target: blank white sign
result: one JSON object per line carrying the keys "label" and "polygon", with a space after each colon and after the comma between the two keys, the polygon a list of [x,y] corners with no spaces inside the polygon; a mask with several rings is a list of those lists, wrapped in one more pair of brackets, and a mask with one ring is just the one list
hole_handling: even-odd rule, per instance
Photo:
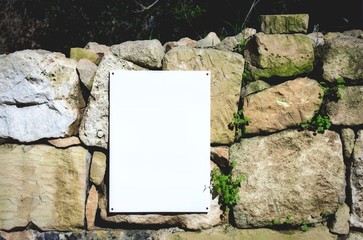
{"label": "blank white sign", "polygon": [[210,162],[210,72],[206,71],[111,71],[110,76],[110,135],[109,146],[110,158],[109,211],[124,213],[154,213],[173,212],[203,213],[208,212],[210,204]]}

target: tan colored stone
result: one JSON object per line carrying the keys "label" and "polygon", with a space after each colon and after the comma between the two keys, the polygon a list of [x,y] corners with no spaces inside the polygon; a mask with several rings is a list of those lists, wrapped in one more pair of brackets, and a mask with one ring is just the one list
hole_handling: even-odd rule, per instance
{"label": "tan colored stone", "polygon": [[86,213],[87,229],[89,230],[94,228],[95,221],[97,209],[98,207],[98,193],[95,186],[93,185],[92,185],[89,191],[86,206]]}
{"label": "tan colored stone", "polygon": [[25,230],[27,231],[22,231],[10,232],[0,231],[0,239],[11,240],[34,240],[36,239],[36,235],[33,231],[29,230]]}
{"label": "tan colored stone", "polygon": [[251,78],[255,80],[262,80],[264,79],[272,81],[276,77],[291,77],[311,72],[313,70],[314,58],[314,50],[310,39],[307,35],[299,34],[265,34],[260,32],[254,35],[248,43],[244,52],[244,56],[247,63],[247,68],[251,73]]}
{"label": "tan colored stone", "polygon": [[196,41],[191,39],[187,37],[186,37],[184,38],[183,38],[178,41],[176,41],[168,42],[164,44],[165,52],[165,53],[172,49],[173,48],[183,46],[191,47],[192,48],[196,47]]}
{"label": "tan colored stone", "polygon": [[359,130],[357,134],[357,139],[356,137],[355,145],[352,156],[353,160],[351,167],[351,173],[350,180],[352,192],[352,211],[350,219],[350,225],[356,227],[363,228],[363,210],[362,212],[363,206],[363,167],[363,130]]}
{"label": "tan colored stone", "polygon": [[252,122],[246,127],[247,133],[274,132],[290,128],[299,126],[300,124],[309,120],[315,115],[315,111],[319,110],[322,101],[321,97],[323,93],[319,84],[314,80],[306,78],[300,78],[286,82],[249,96],[244,99],[243,110],[244,116],[249,118]]}
{"label": "tan colored stone", "polygon": [[218,147],[211,147],[210,152],[211,160],[220,166],[227,166],[229,163],[229,147],[224,146],[220,146]]}
{"label": "tan colored stone", "polygon": [[95,185],[99,186],[102,182],[105,174],[106,168],[106,156],[105,154],[101,152],[96,151],[93,153],[92,160],[90,174],[90,179]]}
{"label": "tan colored stone", "polygon": [[356,83],[363,83],[363,39],[338,34],[337,36],[331,38],[326,40],[324,45],[321,51],[322,65],[323,78],[328,81],[333,82],[338,78],[342,77]]}
{"label": "tan colored stone", "polygon": [[199,232],[180,232],[169,235],[167,239],[170,240],[238,240],[294,240],[337,240],[337,237],[329,232],[329,230],[325,227],[320,226],[320,227],[309,228],[309,230],[305,232],[299,230],[291,231],[279,231],[268,229],[240,229],[230,228],[227,226],[222,226],[215,228]]}
{"label": "tan colored stone", "polygon": [[261,32],[263,32],[267,34],[278,34],[289,33],[287,34],[296,33],[302,33],[306,34],[308,29],[309,15],[307,14],[285,14],[281,15],[261,15]]}
{"label": "tan colored stone", "polygon": [[337,125],[350,126],[363,125],[363,86],[350,86],[343,89],[339,89],[339,94],[340,92],[341,98],[337,101],[332,101],[327,103],[326,107],[327,113],[331,120],[332,124]]}
{"label": "tan colored stone", "polygon": [[221,217],[223,213],[218,202],[218,198],[213,199],[208,213],[206,214],[174,214],[170,215],[166,214],[161,215],[159,214],[116,214],[109,215],[107,209],[107,197],[106,188],[103,184],[102,190],[99,201],[100,216],[105,222],[121,224],[127,224],[144,225],[148,226],[153,225],[167,225],[181,227],[181,228],[194,230],[205,229],[218,225],[222,223]]}
{"label": "tan colored stone", "polygon": [[163,70],[211,70],[211,143],[226,144],[231,144],[234,140],[235,131],[229,129],[228,125],[232,122],[233,114],[237,112],[244,65],[244,60],[242,56],[238,54],[211,49],[195,49],[184,47],[177,47],[179,48],[174,48],[167,53],[163,61]]}
{"label": "tan colored stone", "polygon": [[343,128],[341,131],[341,137],[343,145],[343,151],[345,159],[349,159],[351,156],[354,148],[355,140],[355,134],[353,130],[349,128]]}
{"label": "tan colored stone", "polygon": [[334,215],[334,217],[330,231],[333,233],[341,235],[346,235],[348,234],[350,229],[349,225],[350,211],[349,207],[344,203],[338,208],[338,209]]}
{"label": "tan colored stone", "polygon": [[95,53],[92,51],[82,48],[71,48],[70,51],[70,58],[78,62],[79,60],[83,59],[87,59],[95,63],[96,64],[98,64],[101,58],[100,57],[97,53]]}
{"label": "tan colored stone", "polygon": [[79,138],[75,136],[70,137],[64,138],[52,139],[48,140],[48,144],[49,143],[54,146],[58,148],[66,148],[72,146],[80,145],[81,143]]}
{"label": "tan colored stone", "polygon": [[105,55],[112,55],[112,52],[110,51],[110,47],[109,47],[105,45],[99,44],[95,42],[89,42],[85,47],[85,49],[87,49],[95,53]]}
{"label": "tan colored stone", "polygon": [[246,180],[242,182],[239,191],[240,200],[233,209],[234,219],[237,227],[241,228],[269,226],[274,220],[283,223],[287,216],[291,216],[292,223],[298,225],[304,221],[314,223],[324,221],[320,215],[323,210],[333,214],[345,199],[345,167],[342,154],[342,147],[339,135],[332,131],[326,130],[324,134],[315,134],[309,131],[288,130],[270,135],[243,139],[238,143],[233,144],[230,149],[230,159],[236,160],[237,164],[232,174],[243,174]]}
{"label": "tan colored stone", "polygon": [[87,160],[88,154],[87,150],[81,147],[73,147],[65,149],[59,149],[45,145],[26,145],[2,144],[0,148],[0,229],[6,230],[10,230],[17,227],[26,227],[30,222],[42,230],[54,230],[65,231],[84,227],[84,213],[86,196]]}
{"label": "tan colored stone", "polygon": [[91,61],[87,59],[80,59],[78,63],[77,64],[77,70],[79,74],[79,78],[89,91],[91,91],[94,77],[97,70],[97,65]]}

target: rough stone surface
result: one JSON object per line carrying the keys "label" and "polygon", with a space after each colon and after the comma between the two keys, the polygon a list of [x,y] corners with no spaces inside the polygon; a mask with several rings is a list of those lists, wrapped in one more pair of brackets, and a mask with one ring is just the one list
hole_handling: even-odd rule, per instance
{"label": "rough stone surface", "polygon": [[300,78],[290,81],[288,81],[244,98],[243,108],[244,116],[248,117],[251,121],[248,126],[246,126],[247,133],[255,134],[262,132],[274,132],[292,127],[296,127],[302,123],[308,121],[315,115],[315,111],[319,109],[322,102],[320,95],[323,95],[322,90],[317,81],[306,78]]}
{"label": "rough stone surface", "polygon": [[178,41],[176,41],[168,42],[164,44],[165,52],[165,53],[172,49],[173,48],[183,46],[191,47],[192,48],[196,47],[196,41],[191,39],[187,37],[186,37],[184,38],[183,38]]}
{"label": "rough stone surface", "polygon": [[112,223],[116,223],[126,225],[132,224],[145,225],[160,225],[164,224],[172,226],[180,227],[184,229],[197,230],[210,228],[214,226],[218,225],[222,223],[221,216],[223,213],[218,203],[218,198],[212,199],[210,209],[207,214],[190,214],[168,215],[151,214],[141,215],[134,214],[122,215],[123,214],[117,215],[108,215],[107,210],[107,195],[105,186],[102,186],[102,190],[99,201],[100,216],[103,221],[105,221],[105,224]]}
{"label": "rough stone surface", "polygon": [[301,34],[272,34],[256,33],[247,44],[246,49],[244,52],[244,56],[247,62],[247,68],[251,73],[252,79],[257,80],[265,79],[273,77],[289,77],[311,72],[313,70],[314,58],[314,49],[310,39],[308,36]]}
{"label": "rough stone surface", "polygon": [[87,59],[93,62],[94,63],[98,63],[100,60],[100,56],[92,51],[82,48],[71,48],[70,51],[70,58],[78,62],[81,59]]}
{"label": "rough stone surface", "polygon": [[339,93],[341,94],[341,98],[337,102],[333,101],[329,102],[326,106],[327,113],[330,118],[331,122],[335,125],[352,126],[359,125],[363,124],[363,86],[353,86],[351,87],[347,87],[344,89],[339,89]]}
{"label": "rough stone surface", "polygon": [[162,64],[162,60],[164,56],[164,49],[159,40],[153,39],[155,40],[146,40],[130,41],[124,42],[120,44],[111,46],[110,51],[120,58],[134,63],[141,66],[148,68],[156,69],[157,68],[161,68]]}
{"label": "rough stone surface", "polygon": [[93,52],[104,55],[112,55],[112,52],[110,51],[110,47],[109,47],[105,45],[99,44],[95,42],[89,42],[85,47],[85,49],[87,49]]}
{"label": "rough stone surface", "polygon": [[363,233],[355,232],[351,232],[346,240],[362,240],[363,238]]}
{"label": "rough stone surface", "polygon": [[242,40],[246,41],[251,38],[255,33],[256,35],[256,30],[252,28],[247,28],[242,31],[242,32],[235,36],[230,36],[223,39],[220,43],[215,46],[216,49],[226,51],[235,51],[238,45]]}
{"label": "rough stone surface", "polygon": [[349,159],[351,156],[354,148],[355,138],[355,134],[353,130],[349,128],[343,128],[341,131],[341,137],[343,145],[343,151],[345,159]]}
{"label": "rough stone surface", "polygon": [[227,166],[229,163],[229,147],[225,146],[220,146],[216,147],[211,147],[210,152],[210,157],[212,161],[220,166]]}
{"label": "rough stone surface", "polygon": [[349,225],[350,211],[349,207],[344,203],[338,208],[338,209],[335,214],[334,217],[332,224],[332,226],[330,229],[331,232],[337,234],[342,235],[346,235],[348,234],[350,229]]}
{"label": "rough stone surface", "polygon": [[286,33],[290,34],[293,33],[302,33],[306,34],[308,29],[309,15],[307,14],[287,14],[285,15],[261,15],[261,32],[268,34],[282,34]]}
{"label": "rough stone surface", "polygon": [[54,230],[65,231],[84,227],[84,219],[86,194],[87,162],[88,154],[87,150],[81,147],[73,147],[63,150],[44,145],[25,145],[3,144],[0,148],[0,229],[5,230],[10,230],[17,227],[25,227],[30,223],[42,230]]}
{"label": "rough stone surface", "polygon": [[359,29],[354,29],[352,30],[344,31],[343,34],[349,36],[358,38],[363,39],[363,30]]}
{"label": "rough stone surface", "polygon": [[251,94],[259,92],[266,89],[270,87],[271,86],[267,83],[261,80],[257,80],[249,83],[241,89],[241,98],[244,98]]}
{"label": "rough stone surface", "polygon": [[231,144],[234,140],[234,131],[229,129],[228,126],[231,122],[233,118],[233,113],[237,112],[239,98],[242,79],[242,75],[244,67],[244,60],[242,56],[238,54],[211,49],[195,49],[184,47],[179,47],[171,50],[166,54],[163,63],[163,70],[211,70],[211,143],[226,144]]}
{"label": "rough stone surface", "polygon": [[357,136],[353,153],[353,160],[351,170],[351,177],[352,201],[352,211],[350,221],[351,225],[355,227],[363,228],[363,210],[362,212],[363,206],[363,166],[363,130],[359,130]]}
{"label": "rough stone surface", "polygon": [[91,91],[93,82],[94,76],[97,70],[97,65],[91,61],[87,59],[80,59],[78,63],[77,64],[77,70],[79,74],[79,77],[82,82],[87,88],[90,92]]}
{"label": "rough stone surface", "polygon": [[92,160],[90,174],[90,180],[97,186],[101,184],[104,178],[105,173],[106,169],[106,156],[105,154],[101,152],[96,151],[93,153]]}
{"label": "rough stone surface", "polygon": [[95,186],[93,185],[92,185],[89,191],[89,192],[86,205],[86,213],[87,229],[93,229],[94,227],[96,215],[96,213],[98,206],[98,193]]}
{"label": "rough stone surface", "polygon": [[178,232],[170,235],[167,239],[171,240],[233,240],[241,239],[242,240],[308,240],[337,240],[337,236],[334,235],[328,232],[330,231],[325,227],[319,227],[311,228],[306,232],[298,230],[292,231],[279,231],[268,229],[239,229],[229,228],[225,226],[215,228],[199,232]]}
{"label": "rough stone surface", "polygon": [[79,137],[84,144],[88,146],[95,146],[105,148],[107,148],[108,138],[108,106],[109,108],[108,95],[109,73],[112,70],[141,70],[142,68],[132,63],[125,60],[119,59],[112,55],[105,55],[99,65],[94,80],[90,98],[79,128]]}
{"label": "rough stone surface", "polygon": [[84,107],[84,101],[80,92],[79,81],[76,69],[76,62],[70,59],[65,58],[63,54],[50,52],[42,50],[24,50],[0,57],[0,138],[12,138],[24,142],[29,142],[38,140],[44,138],[54,138],[70,136],[77,133],[79,123],[81,115],[80,109]]}
{"label": "rough stone surface", "polygon": [[219,38],[215,32],[210,32],[206,37],[196,42],[196,47],[199,48],[204,48],[213,47],[215,46],[221,42]]}
{"label": "rough stone surface", "polygon": [[291,222],[300,224],[303,220],[312,223],[323,221],[319,214],[323,211],[335,212],[340,205],[345,199],[345,166],[343,161],[341,141],[338,134],[328,130],[323,134],[315,134],[309,131],[286,130],[275,134],[244,139],[239,143],[233,144],[230,149],[230,158],[238,162],[232,174],[243,174],[247,180],[242,182],[239,191],[240,200],[233,210],[234,219],[237,227],[242,228],[267,226],[274,221],[284,222],[287,216],[291,216]]}
{"label": "rough stone surface", "polygon": [[80,145],[81,143],[79,138],[75,136],[71,136],[73,137],[61,138],[48,140],[48,143],[58,148],[66,148],[72,146]]}
{"label": "rough stone surface", "polygon": [[325,41],[325,43],[323,47],[321,56],[322,60],[322,64],[323,78],[330,82],[334,82],[337,78],[342,77],[351,81],[355,83],[363,83],[363,39],[359,39],[354,37],[344,36],[340,36]]}

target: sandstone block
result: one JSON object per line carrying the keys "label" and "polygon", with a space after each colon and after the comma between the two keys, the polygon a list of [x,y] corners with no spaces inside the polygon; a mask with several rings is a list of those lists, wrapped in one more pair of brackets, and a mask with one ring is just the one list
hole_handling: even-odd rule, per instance
{"label": "sandstone block", "polygon": [[81,147],[73,147],[66,149],[58,149],[50,146],[42,145],[25,145],[3,144],[0,149],[0,229],[5,230],[10,230],[14,228],[24,228],[30,223],[42,230],[52,230],[65,231],[84,227],[84,221],[86,193],[87,165],[88,151]]}
{"label": "sandstone block", "polygon": [[239,192],[240,200],[233,210],[234,217],[237,227],[243,228],[267,226],[274,221],[284,222],[287,216],[291,216],[291,221],[296,224],[300,224],[304,220],[311,223],[323,221],[319,214],[324,210],[333,214],[345,199],[345,166],[343,161],[341,141],[338,134],[329,130],[322,134],[317,134],[307,131],[288,130],[267,136],[261,136],[245,139],[238,143],[233,144],[230,149],[230,158],[238,162],[232,174],[243,174],[246,179],[241,185]]}
{"label": "sandstone block", "polygon": [[228,125],[232,122],[233,114],[237,112],[244,65],[244,60],[242,56],[238,54],[211,49],[195,49],[184,47],[180,47],[170,50],[165,56],[163,66],[164,70],[211,70],[211,143],[226,144],[231,144],[234,140],[234,131],[229,129]]}
{"label": "sandstone block", "polygon": [[261,15],[261,32],[268,34],[280,34],[289,33],[287,34],[296,33],[302,33],[306,34],[308,29],[309,15],[307,14],[286,14],[284,15]]}

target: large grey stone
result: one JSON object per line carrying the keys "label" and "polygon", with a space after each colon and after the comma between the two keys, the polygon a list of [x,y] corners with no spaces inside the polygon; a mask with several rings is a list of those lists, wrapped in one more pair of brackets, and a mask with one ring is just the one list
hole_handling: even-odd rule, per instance
{"label": "large grey stone", "polygon": [[325,44],[323,46],[321,51],[323,78],[330,82],[334,82],[337,78],[341,77],[349,79],[353,82],[358,83],[363,83],[363,39],[347,36],[341,36],[343,35],[329,39],[325,40]]}
{"label": "large grey stone", "polygon": [[130,62],[118,58],[112,55],[105,55],[100,63],[95,75],[91,94],[80,125],[79,132],[79,137],[84,144],[88,146],[95,146],[105,148],[107,148],[108,140],[108,112],[109,102],[108,97],[109,75],[110,70],[141,70],[142,68]]}
{"label": "large grey stone", "polygon": [[350,183],[351,181],[352,197],[352,211],[350,221],[351,225],[355,227],[363,228],[363,210],[362,212],[363,206],[363,130],[359,130],[357,136],[353,153],[353,160],[351,168],[351,178]]}
{"label": "large grey stone", "polygon": [[242,81],[242,75],[244,67],[244,60],[241,55],[234,53],[211,49],[195,49],[184,47],[178,47],[167,52],[163,61],[163,70],[211,70],[211,143],[226,144],[231,144],[234,140],[234,131],[229,129],[228,125],[232,122],[233,114],[237,112],[241,85]]}
{"label": "large grey stone", "polygon": [[84,227],[85,202],[86,198],[87,162],[88,154],[87,150],[81,147],[73,147],[66,149],[58,149],[54,147],[43,145],[25,145],[3,144],[0,149],[0,229],[5,230],[10,230],[14,228],[24,228],[30,223],[42,230],[57,230],[62,231],[75,229]]}
{"label": "large grey stone", "polygon": [[155,40],[146,40],[130,41],[124,42],[120,44],[111,46],[110,51],[120,58],[134,63],[143,67],[152,69],[161,68],[162,64],[162,60],[164,56],[164,49],[159,40],[153,39]]}
{"label": "large grey stone", "polygon": [[327,103],[326,107],[327,113],[331,121],[334,125],[353,126],[359,125],[363,124],[363,86],[351,86],[344,89],[339,89],[339,94],[340,92],[341,98],[337,101],[332,101]]}
{"label": "large grey stone", "polygon": [[294,80],[285,82],[244,98],[243,110],[244,116],[248,117],[251,121],[248,126],[246,126],[247,133],[274,132],[285,129],[299,126],[300,124],[309,120],[315,115],[315,111],[319,110],[322,100],[321,96],[323,93],[321,88],[317,81],[306,78],[299,78]]}
{"label": "large grey stone", "polygon": [[65,58],[63,54],[50,52],[42,50],[24,50],[7,55],[3,55],[0,59],[0,138],[12,138],[24,142],[29,142],[38,140],[44,138],[54,138],[70,136],[77,133],[79,123],[81,115],[81,110],[84,106],[84,101],[80,92],[79,81],[76,69],[76,62],[70,59]]}
{"label": "large grey stone", "polygon": [[323,220],[320,215],[323,210],[333,214],[345,199],[345,166],[343,161],[341,141],[338,134],[329,130],[322,134],[317,134],[307,131],[288,130],[267,136],[261,136],[245,139],[238,143],[232,145],[230,149],[230,158],[238,162],[232,174],[243,174],[247,180],[242,182],[239,191],[240,200],[233,209],[234,219],[237,227],[242,228],[267,226],[274,221],[284,222],[287,216],[291,216],[292,224],[301,224],[304,220],[310,223],[315,223]]}
{"label": "large grey stone", "polygon": [[314,58],[314,50],[309,37],[302,34],[272,34],[256,33],[248,43],[244,52],[244,56],[247,63],[247,68],[251,73],[251,78],[255,80],[267,79],[275,77],[289,77],[311,72],[313,70]]}
{"label": "large grey stone", "polygon": [[302,33],[306,34],[308,29],[309,15],[307,14],[284,14],[282,15],[261,15],[261,32],[268,34],[281,34],[288,33],[286,34],[297,33]]}

